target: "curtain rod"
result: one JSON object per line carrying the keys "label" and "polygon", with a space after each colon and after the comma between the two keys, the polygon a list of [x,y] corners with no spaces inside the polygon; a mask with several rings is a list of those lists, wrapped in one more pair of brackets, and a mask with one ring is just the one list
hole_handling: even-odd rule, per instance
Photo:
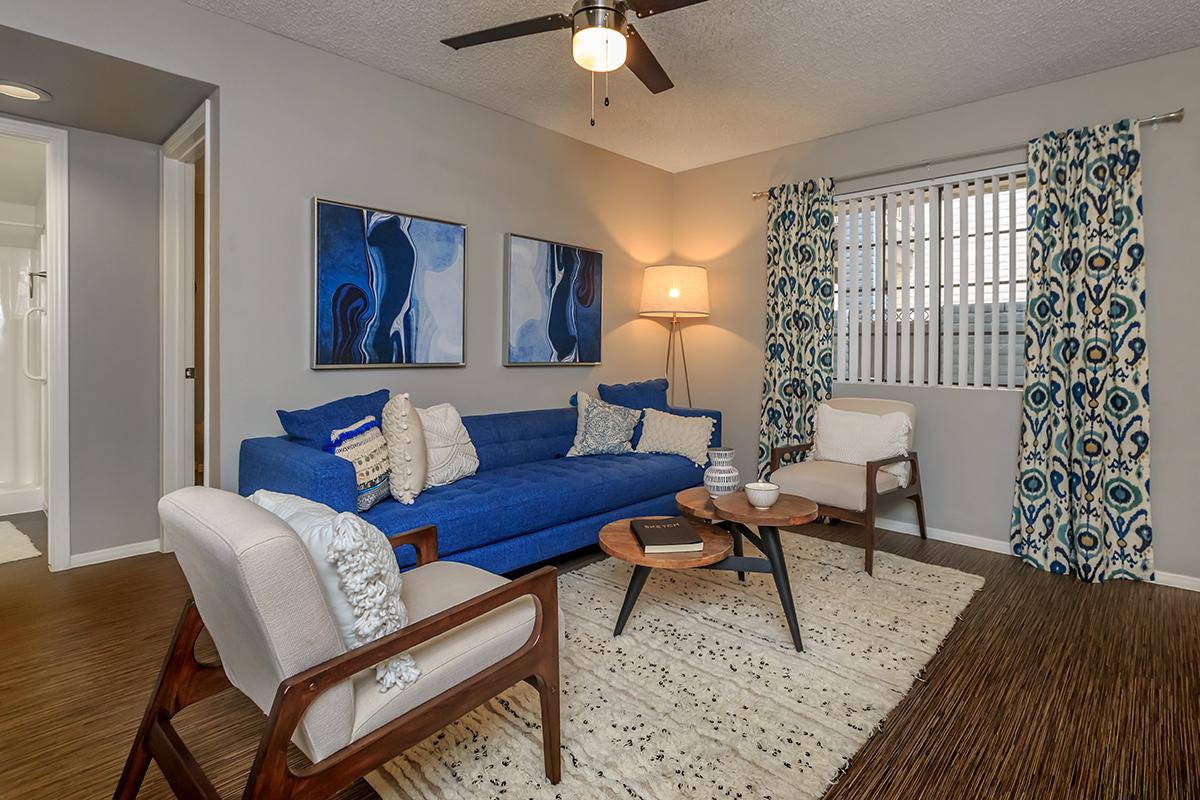
{"label": "curtain rod", "polygon": [[[836,182],[841,183],[896,172],[900,172],[939,164],[1000,154],[1026,147],[1027,141],[1007,146],[931,160],[927,160],[879,170],[834,178]],[[1181,108],[1175,111],[1134,120],[1134,124],[1140,125],[1149,124],[1155,125],[1161,122],[1174,122],[1183,120],[1185,108]],[[751,199],[756,200],[769,195],[769,190],[752,192]]]}

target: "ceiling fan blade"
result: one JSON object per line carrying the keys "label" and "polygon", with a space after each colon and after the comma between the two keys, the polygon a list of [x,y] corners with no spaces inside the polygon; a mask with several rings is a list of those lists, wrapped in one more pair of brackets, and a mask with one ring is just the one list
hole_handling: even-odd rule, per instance
{"label": "ceiling fan blade", "polygon": [[553,14],[495,27],[442,40],[442,43],[457,50],[463,48],[571,27],[573,22],[569,16],[562,14]]}
{"label": "ceiling fan blade", "polygon": [[656,94],[671,89],[674,85],[663,68],[640,35],[633,26],[628,25],[628,47],[626,64],[630,69],[647,87],[651,92]]}
{"label": "ceiling fan blade", "polygon": [[626,5],[635,12],[636,16],[640,19],[700,3],[707,0],[625,0]]}

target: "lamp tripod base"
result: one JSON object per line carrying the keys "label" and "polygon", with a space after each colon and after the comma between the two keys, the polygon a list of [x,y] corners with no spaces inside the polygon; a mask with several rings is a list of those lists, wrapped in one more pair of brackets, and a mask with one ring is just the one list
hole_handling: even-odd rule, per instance
{"label": "lamp tripod base", "polygon": [[[683,334],[678,315],[673,315],[670,323],[665,368],[664,372],[669,381],[669,401],[671,405],[675,405],[676,369],[678,362],[682,361],[684,384],[688,408],[692,407],[692,403],[686,358],[686,351],[684,343]],[[678,343],[679,357],[675,356],[676,342]]]}

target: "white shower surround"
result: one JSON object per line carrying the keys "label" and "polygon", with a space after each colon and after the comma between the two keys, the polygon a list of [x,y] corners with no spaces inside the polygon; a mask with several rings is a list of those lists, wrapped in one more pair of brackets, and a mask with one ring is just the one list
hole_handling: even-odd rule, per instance
{"label": "white shower surround", "polygon": [[42,216],[37,208],[4,204],[3,219],[0,223],[0,376],[4,377],[0,385],[0,516],[44,509],[45,461],[45,403],[44,384],[24,377],[25,350],[29,349],[32,371],[45,369],[44,322],[36,318],[29,327],[32,338],[27,341],[24,317],[30,306],[44,300],[45,286],[35,286],[36,300],[30,300],[30,272],[43,270],[41,244],[32,225]]}

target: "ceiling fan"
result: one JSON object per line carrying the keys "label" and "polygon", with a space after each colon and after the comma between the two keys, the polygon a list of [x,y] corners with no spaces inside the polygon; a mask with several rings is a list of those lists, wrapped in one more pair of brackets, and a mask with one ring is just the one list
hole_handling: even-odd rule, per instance
{"label": "ceiling fan", "polygon": [[[582,67],[593,73],[593,108],[594,104],[594,77],[596,73],[609,73],[626,64],[651,92],[656,94],[672,88],[674,84],[638,32],[627,20],[631,14],[640,19],[700,3],[706,0],[577,0],[570,14],[551,14],[441,40],[455,50],[554,30],[573,29],[573,59]],[[594,110],[591,124],[595,125]]]}

